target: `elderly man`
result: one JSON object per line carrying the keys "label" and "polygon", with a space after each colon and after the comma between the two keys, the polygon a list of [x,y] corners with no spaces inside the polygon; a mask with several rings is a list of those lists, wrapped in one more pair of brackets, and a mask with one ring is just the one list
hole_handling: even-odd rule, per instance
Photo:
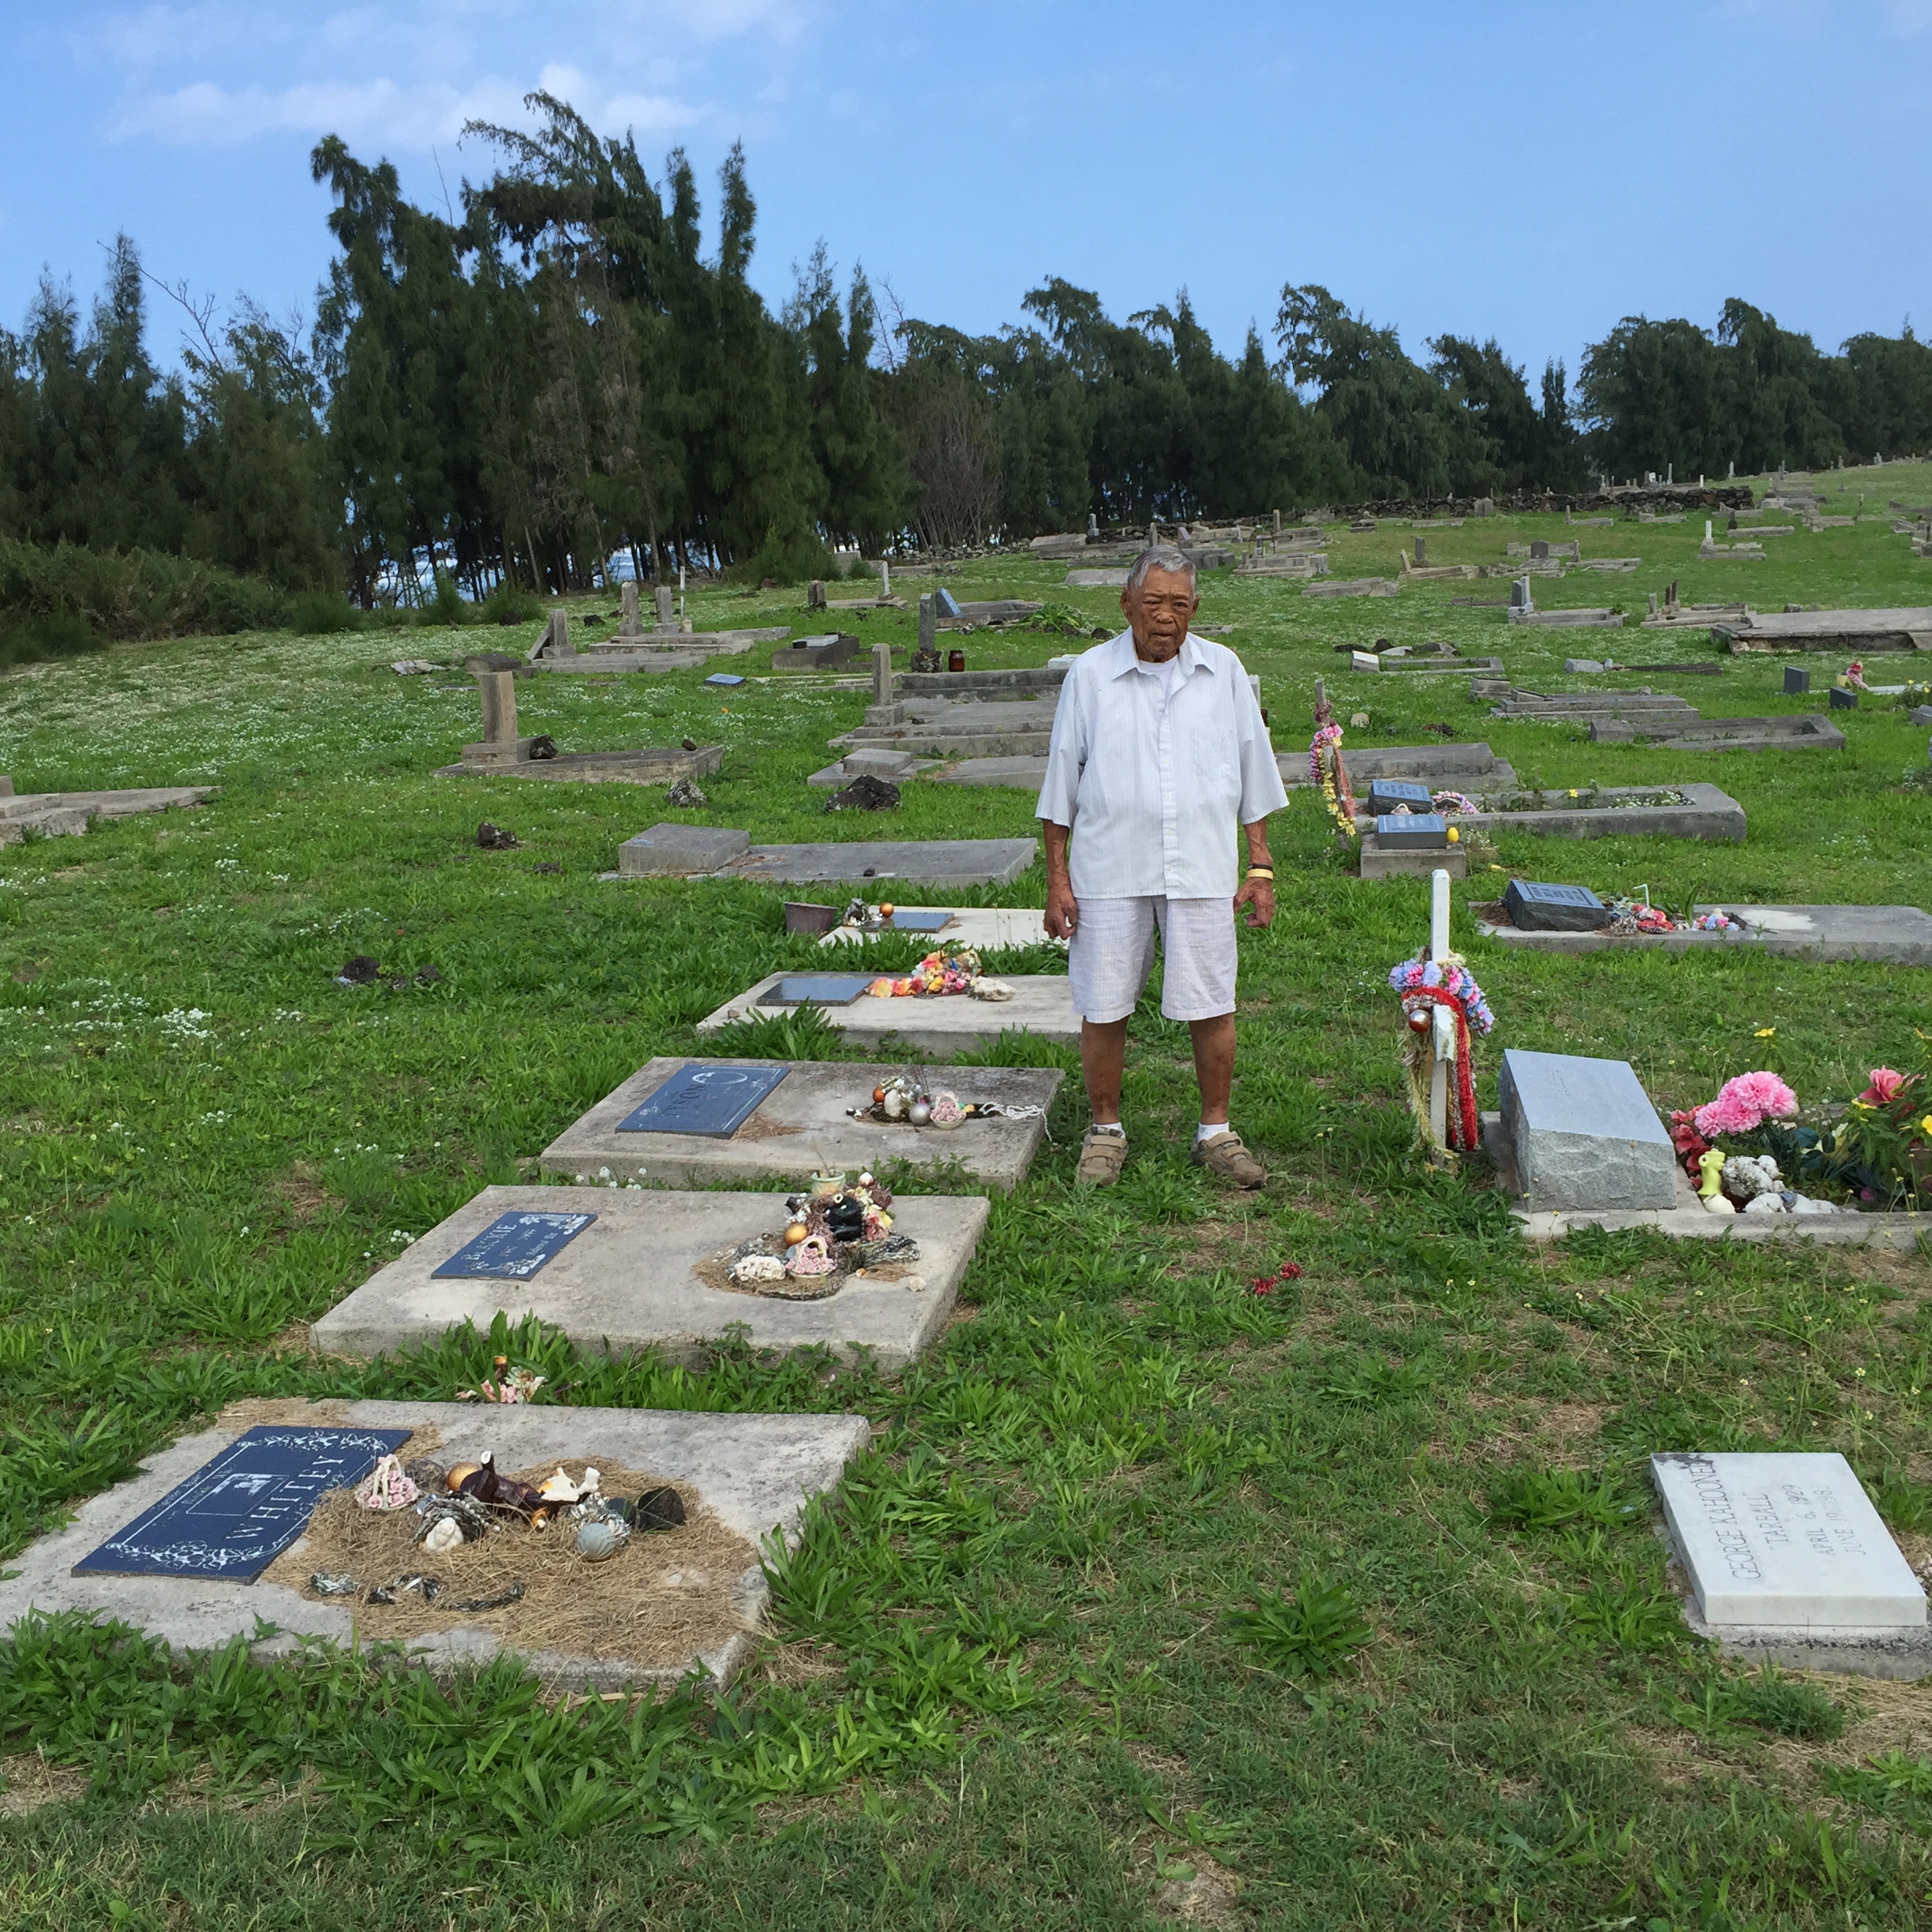
{"label": "elderly man", "polygon": [[[1080,655],[1062,684],[1039,808],[1047,861],[1046,930],[1070,942],[1069,966],[1091,1117],[1076,1174],[1082,1183],[1108,1186],[1118,1180],[1128,1148],[1119,1113],[1127,1025],[1151,968],[1157,930],[1164,961],[1162,1013],[1190,1026],[1201,1106],[1191,1158],[1243,1189],[1261,1185],[1266,1172],[1228,1124],[1235,1045],[1236,911],[1245,905],[1249,927],[1268,926],[1275,910],[1266,819],[1287,801],[1256,699],[1240,661],[1230,650],[1189,631],[1199,602],[1193,566],[1178,549],[1159,545],[1143,552],[1129,571],[1121,602],[1130,629]],[[1236,823],[1246,846],[1245,867],[1236,859]]]}

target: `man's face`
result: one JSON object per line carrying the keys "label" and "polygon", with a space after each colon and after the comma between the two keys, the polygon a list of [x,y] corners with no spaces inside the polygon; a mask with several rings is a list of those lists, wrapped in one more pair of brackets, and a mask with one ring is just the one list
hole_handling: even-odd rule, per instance
{"label": "man's face", "polygon": [[1194,581],[1187,573],[1152,569],[1138,587],[1122,592],[1121,607],[1133,629],[1138,654],[1153,661],[1163,661],[1178,653],[1200,601]]}

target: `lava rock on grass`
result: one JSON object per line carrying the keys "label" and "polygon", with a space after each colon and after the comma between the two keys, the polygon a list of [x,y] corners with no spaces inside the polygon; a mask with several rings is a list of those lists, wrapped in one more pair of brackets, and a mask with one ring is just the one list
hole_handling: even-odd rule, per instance
{"label": "lava rock on grass", "polygon": [[673,807],[693,808],[704,807],[709,803],[708,797],[690,777],[681,777],[668,789],[666,803]]}
{"label": "lava rock on grass", "polygon": [[354,956],[346,961],[336,976],[339,983],[350,985],[373,984],[380,977],[380,968],[376,960],[371,956]]}
{"label": "lava rock on grass", "polygon": [[530,743],[529,756],[533,760],[547,760],[555,758],[558,754],[558,749],[553,737],[547,734],[541,734],[533,738]]}
{"label": "lava rock on grass", "polygon": [[829,813],[854,809],[876,811],[897,807],[901,801],[899,787],[871,773],[861,773],[842,789],[833,794],[825,807]]}
{"label": "lava rock on grass", "polygon": [[515,834],[488,821],[479,823],[476,835],[476,843],[479,848],[488,850],[514,849],[521,843]]}

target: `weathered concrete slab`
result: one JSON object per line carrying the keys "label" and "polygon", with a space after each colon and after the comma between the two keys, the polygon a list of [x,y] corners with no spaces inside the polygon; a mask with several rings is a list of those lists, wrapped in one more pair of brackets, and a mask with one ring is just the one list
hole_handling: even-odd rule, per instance
{"label": "weathered concrete slab", "polygon": [[[1694,783],[1648,787],[1607,788],[1574,794],[1560,790],[1540,792],[1541,809],[1481,811],[1459,818],[1458,824],[1491,832],[1515,831],[1571,838],[1664,836],[1717,842],[1743,842],[1747,833],[1743,807],[1713,784]],[[1664,789],[1680,794],[1684,803],[1673,805],[1619,804],[1617,800],[1640,799]],[[1488,799],[1479,796],[1477,803],[1488,807]]]}
{"label": "weathered concrete slab", "polygon": [[866,774],[896,781],[933,769],[940,761],[916,758],[909,753],[876,748],[852,752],[807,776],[807,784],[817,788],[837,789],[843,787],[856,777]]}
{"label": "weathered concrete slab", "polygon": [[1814,650],[1842,651],[1852,656],[1887,650],[1932,650],[1932,607],[1884,608],[1751,614],[1741,623],[1728,620],[1710,625],[1711,641],[1735,653]]}
{"label": "weathered concrete slab", "polygon": [[992,699],[1024,699],[1058,691],[1065,676],[1070,659],[1039,666],[959,671],[908,672],[895,676],[895,691],[901,700],[912,705],[930,700],[978,697]]}
{"label": "weathered concrete slab", "polygon": [[1505,1049],[1499,1081],[1501,1112],[1525,1205],[1533,1210],[1589,1208],[1665,1209],[1676,1202],[1677,1160],[1668,1133],[1630,1065],[1624,1061]]}
{"label": "weathered concrete slab", "polygon": [[[792,1301],[710,1286],[696,1271],[721,1250],[785,1222],[784,1193],[681,1193],[638,1189],[491,1186],[415,1242],[313,1325],[314,1346],[326,1353],[369,1357],[425,1342],[467,1320],[485,1332],[499,1311],[515,1321],[532,1312],[583,1346],[617,1354],[650,1349],[676,1362],[698,1364],[733,1325],[743,1325],[754,1346],[786,1351],[820,1344],[845,1354],[863,1346],[888,1372],[902,1368],[940,1333],[988,1214],[984,1196],[903,1196],[893,1205],[894,1230],[919,1241],[922,1259],[893,1279],[854,1275],[825,1301]],[[598,1218],[526,1282],[435,1276],[434,1271],[504,1213],[593,1208]]]}
{"label": "weathered concrete slab", "polygon": [[618,852],[618,876],[627,878],[671,875],[684,876],[713,871],[748,851],[751,835],[742,829],[662,822],[623,842]]}
{"label": "weathered concrete slab", "polygon": [[[315,1422],[436,1431],[445,1450],[473,1456],[489,1450],[506,1471],[584,1457],[691,1485],[721,1521],[754,1548],[774,1531],[795,1545],[804,1504],[837,1485],[846,1466],[869,1447],[871,1425],[859,1415],[747,1415],[546,1406],[373,1401],[313,1404]],[[260,1664],[295,1657],[304,1638],[349,1644],[355,1641],[358,1599],[317,1601],[268,1578],[256,1583],[70,1574],[77,1561],[230,1446],[249,1424],[225,1420],[144,1458],[141,1473],[80,1504],[73,1521],[12,1558],[0,1586],[0,1628],[29,1614],[77,1610],[130,1624],[182,1653],[217,1649],[269,1623],[276,1634],[250,1645],[249,1656]],[[408,1651],[432,1667],[477,1666],[507,1650],[519,1653],[537,1677],[556,1688],[600,1690],[680,1681],[694,1665],[722,1683],[750,1657],[769,1596],[762,1569],[754,1563],[732,1582],[732,1601],[746,1627],[717,1647],[671,1668],[519,1649],[505,1612],[482,1619],[451,1612],[447,1629],[407,1642]]]}
{"label": "weathered concrete slab", "polygon": [[[916,942],[932,947],[964,948],[983,953],[1047,944],[1065,949],[1065,942],[1050,939],[1045,933],[1043,908],[968,908],[951,909],[950,923],[931,934],[914,934]],[[865,931],[841,925],[826,933],[819,941],[822,946],[856,944],[905,936],[904,931]],[[905,914],[919,914],[942,909],[908,906],[895,908]]]}
{"label": "weathered concrete slab", "polygon": [[[1445,870],[1453,880],[1468,876],[1468,856],[1458,844],[1425,849],[1403,849],[1385,842],[1374,829],[1363,829],[1354,842],[1358,848],[1358,874],[1365,881],[1398,877],[1429,877],[1436,870]],[[1357,822],[1372,827],[1376,822],[1372,818]]]}
{"label": "weathered concrete slab", "polygon": [[84,835],[92,821],[197,806],[214,796],[217,787],[153,788],[87,792],[14,793],[10,778],[0,781],[0,844],[21,843],[29,829],[48,836]]}
{"label": "weathered concrete slab", "polygon": [[1698,904],[1697,912],[1722,910],[1743,923],[1742,929],[1727,931],[1684,931],[1621,938],[1597,932],[1535,932],[1478,922],[1478,934],[1503,944],[1539,951],[1578,953],[1608,950],[1706,951],[1720,949],[1751,950],[1823,961],[1867,960],[1915,967],[1932,966],[1932,915],[1912,906]]}
{"label": "weathered concrete slab", "polygon": [[934,782],[968,786],[1010,787],[1037,792],[1045,781],[1047,761],[1045,753],[1033,754],[963,759],[935,773]]}
{"label": "weathered concrete slab", "polygon": [[1690,723],[1673,723],[1668,720],[1638,716],[1592,721],[1589,734],[1592,742],[1623,743],[1637,741],[1670,747],[1713,751],[1784,749],[1844,750],[1848,743],[1843,732],[1822,713],[1753,717],[1701,717]]}
{"label": "weathered concrete slab", "polygon": [[829,742],[833,749],[852,750],[869,746],[886,746],[934,758],[1000,756],[1044,752],[1048,746],[1058,702],[1057,694],[1009,700],[944,697],[900,699],[893,705],[871,707],[867,721]]}
{"label": "weathered concrete slab", "polygon": [[1511,610],[1507,621],[1515,625],[1533,627],[1578,628],[1621,628],[1625,620],[1623,615],[1604,608]]}
{"label": "weathered concrete slab", "polygon": [[1402,657],[1388,653],[1375,653],[1376,670],[1381,674],[1443,675],[1466,672],[1478,675],[1500,675],[1504,668],[1502,659],[1491,656],[1463,657],[1437,653],[1421,653]]}
{"label": "weathered concrete slab", "polygon": [[[820,1009],[825,1023],[859,1044],[881,1050],[888,1057],[897,1051],[923,1054],[942,1059],[959,1052],[981,1050],[995,1043],[1004,1031],[1022,1031],[1051,1040],[1077,1044],[1080,1025],[1073,1012],[1069,980],[1062,975],[1016,975],[1005,981],[1015,989],[1013,1000],[994,1003],[960,994],[882,998],[864,994],[848,1006]],[[762,997],[786,975],[773,972],[698,1023],[701,1035],[747,1019],[766,1017],[788,1009],[761,1004]]]}
{"label": "weathered concrete slab", "polygon": [[[580,1118],[544,1151],[541,1171],[566,1181],[642,1179],[647,1186],[691,1188],[753,1181],[805,1182],[814,1172],[874,1169],[898,1160],[917,1166],[956,1163],[987,1186],[1008,1192],[1023,1178],[1044,1134],[1045,1118],[968,1120],[949,1131],[853,1119],[848,1110],[867,1104],[875,1087],[905,1070],[904,1065],[797,1061],[735,1134],[727,1138],[621,1130],[621,1123],[681,1068],[724,1064],[665,1058],[653,1059]],[[1065,1076],[1059,1069],[964,1069],[943,1081],[964,1099],[1046,1109]],[[757,1060],[732,1063],[769,1067],[785,1063]]]}
{"label": "weathered concrete slab", "polygon": [[912,841],[866,841],[754,847],[730,863],[730,870],[743,877],[776,883],[807,883],[888,880],[953,886],[1006,884],[1020,877],[1035,862],[1038,841],[1030,837],[1002,839]]}
{"label": "weathered concrete slab", "polygon": [[1301,594],[1305,597],[1390,597],[1400,594],[1398,581],[1373,578],[1363,579],[1316,581],[1305,585]]}
{"label": "weathered concrete slab", "polygon": [[501,777],[555,781],[612,782],[667,786],[684,777],[695,777],[716,771],[722,763],[723,747],[710,745],[690,752],[680,748],[652,748],[606,752],[560,753],[550,758],[522,758],[498,762],[472,758],[435,770],[437,776]]}
{"label": "weathered concrete slab", "polygon": [[[1432,787],[1470,792],[1506,789],[1516,784],[1515,769],[1495,754],[1487,743],[1479,741],[1401,747],[1343,747],[1344,764],[1352,788],[1362,796],[1376,779],[1404,780]],[[1285,786],[1291,788],[1312,784],[1307,752],[1278,752],[1276,762]]]}

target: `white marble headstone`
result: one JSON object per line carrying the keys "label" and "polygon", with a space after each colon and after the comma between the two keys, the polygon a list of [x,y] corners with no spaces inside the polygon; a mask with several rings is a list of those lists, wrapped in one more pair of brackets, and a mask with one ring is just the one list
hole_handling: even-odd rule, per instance
{"label": "white marble headstone", "polygon": [[1926,1597],[1848,1462],[1837,1453],[1669,1453],[1652,1457],[1652,1471],[1673,1541],[1707,1626],[1767,1631],[1897,1631],[1926,1627]]}

